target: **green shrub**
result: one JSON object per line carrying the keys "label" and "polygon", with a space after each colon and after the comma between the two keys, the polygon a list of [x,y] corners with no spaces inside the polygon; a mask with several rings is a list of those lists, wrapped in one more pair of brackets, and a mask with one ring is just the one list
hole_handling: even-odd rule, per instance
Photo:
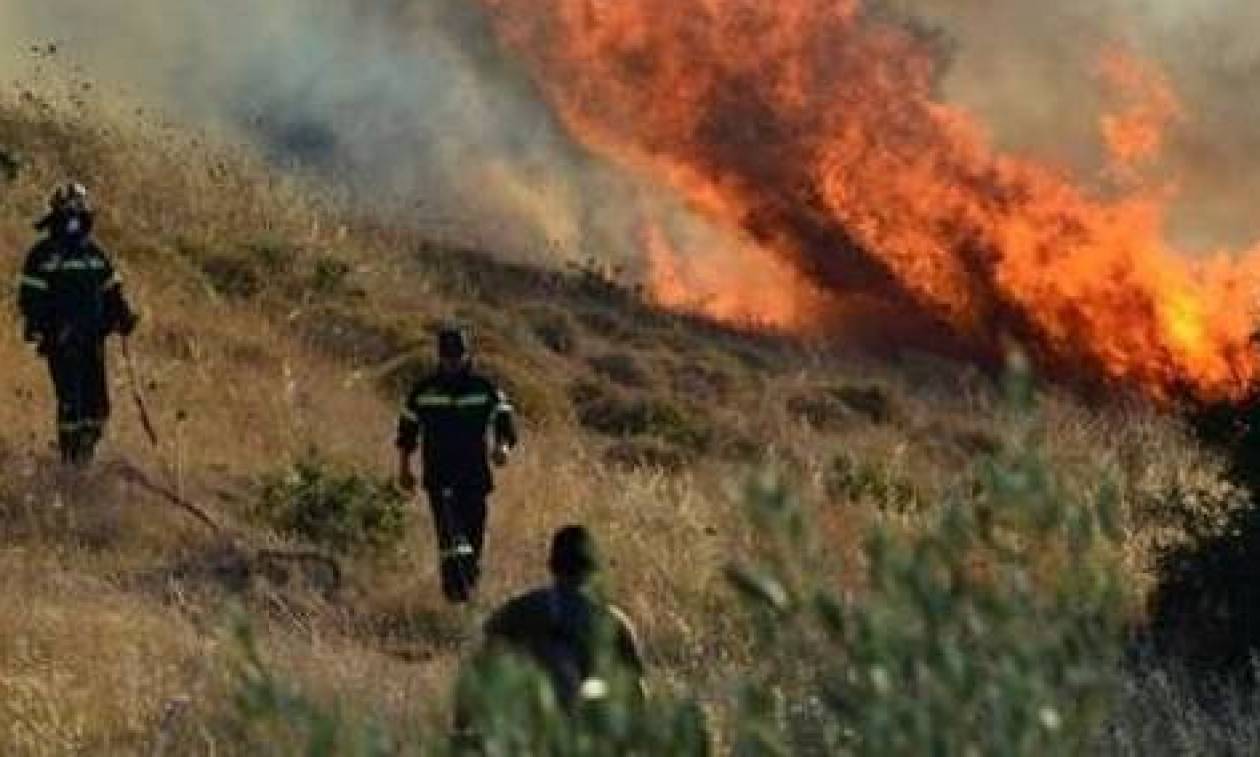
{"label": "green shrub", "polygon": [[1096,499],[1078,503],[1066,497],[1035,450],[1016,450],[980,467],[977,500],[945,503],[931,521],[909,534],[884,525],[873,530],[864,550],[865,588],[858,596],[841,596],[824,577],[835,557],[809,540],[810,528],[789,492],[772,479],[760,483],[749,499],[769,552],[759,564],[731,568],[733,584],[753,603],[766,668],[746,699],[738,738],[747,753],[889,755],[1078,755],[1096,741],[1118,680],[1124,598],[1114,539],[1118,538],[1114,498],[1104,486]]}
{"label": "green shrub", "polygon": [[[833,545],[813,543],[814,531],[788,487],[773,475],[755,479],[746,497],[760,555],[728,568],[728,577],[747,610],[743,619],[754,631],[754,668],[739,687],[731,733],[720,739],[738,755],[1076,755],[1099,746],[1118,689],[1126,596],[1121,579],[1117,498],[1106,484],[1082,501],[1067,494],[1029,441],[1028,433],[1017,449],[1003,450],[979,466],[968,499],[947,502],[912,530],[876,525],[863,549],[861,591],[840,593]],[[702,711],[692,699],[654,698],[645,704],[617,693],[573,718],[562,715],[541,673],[508,657],[477,656],[463,670],[456,694],[476,724],[480,755],[708,754],[712,744]],[[341,708],[312,706],[275,678],[253,652],[242,677],[243,733],[269,733],[267,745],[283,743],[310,754],[469,754],[445,732],[405,738]]]}
{"label": "green shrub", "polygon": [[922,496],[913,482],[889,465],[872,463],[858,460],[848,454],[841,454],[834,459],[825,479],[827,491],[831,497],[852,502],[871,502],[881,511],[898,512],[911,512],[919,510],[924,503]]}
{"label": "green shrub", "polygon": [[256,512],[257,517],[281,533],[342,552],[387,548],[397,543],[404,535],[407,517],[406,501],[391,484],[373,480],[358,474],[331,471],[324,462],[313,456],[308,456],[283,473],[265,478]]}

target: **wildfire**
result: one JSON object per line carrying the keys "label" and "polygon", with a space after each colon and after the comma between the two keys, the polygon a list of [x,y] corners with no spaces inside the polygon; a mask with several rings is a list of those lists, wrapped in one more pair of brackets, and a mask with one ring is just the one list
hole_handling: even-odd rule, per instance
{"label": "wildfire", "polygon": [[642,241],[649,264],[649,284],[653,297],[661,305],[682,310],[700,312],[723,321],[783,331],[804,332],[813,328],[827,307],[826,296],[783,262],[763,254],[755,247],[736,243],[717,249],[710,247],[691,247],[691,252],[682,256],[659,226],[646,226]]}
{"label": "wildfire", "polygon": [[1180,103],[1171,85],[1160,71],[1149,66],[1130,52],[1114,48],[1105,52],[1098,66],[1099,77],[1112,92],[1114,98],[1124,104],[1120,112],[1103,114],[1100,129],[1118,175],[1134,179],[1134,171],[1144,163],[1154,161],[1160,154],[1167,128],[1184,117]]}
{"label": "wildfire", "polygon": [[[939,66],[932,42],[886,14],[867,13],[859,0],[617,0],[484,0],[504,41],[528,60],[542,89],[574,135],[590,148],[635,171],[652,174],[684,196],[711,222],[740,232],[752,253],[680,255],[654,230],[645,235],[655,292],[663,304],[698,308],[718,318],[753,320],[793,329],[817,328],[852,301],[878,302],[883,309],[912,310],[945,324],[960,341],[986,350],[1018,338],[1048,370],[1137,385],[1157,398],[1188,391],[1206,399],[1236,397],[1258,376],[1250,346],[1260,253],[1196,261],[1172,248],[1163,237],[1166,191],[1130,186],[1130,196],[1107,200],[1081,188],[1054,166],[995,151],[974,118],[938,99]],[[1119,93],[1124,108],[1102,120],[1103,137],[1118,166],[1133,170],[1157,156],[1164,128],[1182,115],[1166,81],[1131,56],[1112,54],[1104,57],[1099,76]]]}

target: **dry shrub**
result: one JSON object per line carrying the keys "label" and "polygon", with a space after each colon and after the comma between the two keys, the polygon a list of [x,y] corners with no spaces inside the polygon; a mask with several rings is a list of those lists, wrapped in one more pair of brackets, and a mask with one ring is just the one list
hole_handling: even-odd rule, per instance
{"label": "dry shrub", "polygon": [[628,388],[641,389],[650,385],[651,381],[649,376],[641,366],[637,358],[632,354],[624,352],[611,352],[589,358],[588,363],[597,376]]}
{"label": "dry shrub", "polygon": [[551,307],[538,305],[530,307],[524,310],[523,314],[537,340],[548,349],[560,355],[570,356],[579,352],[581,347],[581,337],[579,328],[570,314],[566,311]]}
{"label": "dry shrub", "polygon": [[788,401],[789,412],[818,430],[829,431],[843,431],[859,421],[880,424],[890,423],[896,419],[898,411],[891,395],[887,389],[876,385],[860,386],[841,385],[816,388],[792,397]]}
{"label": "dry shrub", "polygon": [[200,257],[198,263],[210,288],[217,294],[228,298],[246,300],[256,297],[261,291],[264,285],[264,278],[258,271],[254,263],[246,258],[234,255],[208,255]]}
{"label": "dry shrub", "polygon": [[612,437],[652,436],[691,454],[703,454],[711,449],[717,438],[717,432],[711,420],[695,407],[685,409],[669,398],[656,395],[615,391],[603,385],[580,381],[570,391],[579,422],[587,428]]}
{"label": "dry shrub", "polygon": [[364,315],[343,307],[328,306],[305,309],[294,320],[294,325],[300,337],[313,349],[334,359],[356,366],[379,364],[397,356],[405,350],[405,341],[396,329],[384,327],[367,320]]}
{"label": "dry shrub", "polygon": [[628,319],[605,308],[589,308],[577,311],[575,316],[585,329],[594,334],[598,334],[605,339],[621,345],[637,346],[644,341],[641,333],[635,329]]}
{"label": "dry shrub", "polygon": [[653,439],[623,439],[608,447],[604,454],[604,459],[610,464],[625,470],[633,471],[641,469],[649,469],[675,473],[686,467],[690,461],[689,457],[676,447],[670,446]]}
{"label": "dry shrub", "polygon": [[722,403],[728,401],[736,387],[736,381],[731,372],[722,366],[720,358],[716,356],[698,356],[692,359],[683,359],[669,362],[665,369],[668,374],[672,391],[688,401],[700,403]]}
{"label": "dry shrub", "polygon": [[563,382],[553,375],[549,375],[545,368],[528,362],[512,362],[503,358],[486,361],[485,371],[507,394],[515,410],[518,421],[528,427],[571,422],[573,415],[573,409],[565,393]]}

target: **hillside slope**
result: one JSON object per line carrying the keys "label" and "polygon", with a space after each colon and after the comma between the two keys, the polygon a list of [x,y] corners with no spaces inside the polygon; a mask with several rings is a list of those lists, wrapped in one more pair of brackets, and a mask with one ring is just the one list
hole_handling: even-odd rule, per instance
{"label": "hillside slope", "polygon": [[[0,751],[13,754],[136,753],[152,746],[172,705],[181,713],[169,730],[176,753],[233,754],[232,693],[240,651],[226,633],[235,618],[248,617],[273,665],[314,697],[402,724],[442,718],[451,676],[485,608],[542,577],[545,544],[554,528],[575,520],[594,525],[612,564],[611,589],[639,624],[657,687],[701,691],[719,719],[750,656],[750,638],[722,576],[729,561],[757,551],[756,537],[740,510],[740,486],[751,470],[772,466],[792,481],[836,563],[835,582],[860,592],[854,564],[866,527],[878,521],[913,530],[943,498],[967,490],[972,460],[999,447],[1026,423],[999,401],[1000,388],[974,370],[917,354],[879,362],[661,312],[591,269],[542,270],[487,254],[427,244],[422,234],[383,227],[338,211],[335,201],[226,140],[168,125],[128,108],[81,101],[71,86],[0,91],[0,297],[13,302],[13,281],[50,187],[69,176],[87,183],[101,212],[98,237],[112,251],[144,319],[133,345],[161,442],[154,450],[143,436],[117,349],[111,371],[116,409],[100,465],[82,477],[59,471],[52,450],[52,407],[43,367],[21,342],[12,306],[0,314],[0,509]],[[524,442],[492,503],[486,585],[473,611],[450,611],[439,598],[427,513],[414,507],[401,542],[340,556],[346,577],[335,593],[270,576],[249,559],[262,546],[310,548],[257,513],[267,481],[290,474],[301,461],[379,481],[391,473],[393,422],[402,386],[427,363],[432,326],[452,317],[472,325],[482,364],[508,386],[522,414]],[[1221,468],[1176,425],[1135,404],[1091,408],[1049,391],[1038,424],[1046,451],[1069,488],[1084,493],[1115,479],[1127,519],[1126,559],[1136,585],[1149,584],[1153,545],[1174,537],[1164,513],[1186,491],[1216,497]],[[172,491],[210,512],[236,539],[214,533],[169,500]]]}

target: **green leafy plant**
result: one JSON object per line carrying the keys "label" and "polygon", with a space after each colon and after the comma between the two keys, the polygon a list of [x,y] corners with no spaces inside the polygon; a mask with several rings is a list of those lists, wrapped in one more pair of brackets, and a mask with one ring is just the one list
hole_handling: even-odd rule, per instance
{"label": "green leafy plant", "polygon": [[391,484],[371,479],[359,474],[334,471],[313,454],[295,463],[291,468],[264,480],[256,515],[281,533],[344,552],[386,548],[397,543],[404,535],[407,519],[407,509],[405,499]]}
{"label": "green leafy plant", "polygon": [[910,479],[889,464],[876,464],[860,460],[848,454],[840,454],[833,460],[825,480],[828,493],[831,497],[852,502],[870,502],[882,512],[917,512],[924,503],[924,498]]}
{"label": "green leafy plant", "polygon": [[764,651],[763,673],[745,697],[739,740],[745,754],[962,755],[1078,754],[1096,740],[1117,684],[1124,599],[1115,545],[1119,532],[1115,492],[1103,485],[1089,501],[1075,501],[1060,488],[1034,445],[1027,441],[1022,448],[1003,452],[979,466],[979,485],[968,499],[944,503],[928,522],[908,533],[888,524],[874,528],[863,551],[863,588],[848,595],[837,592],[825,578],[829,556],[809,539],[811,530],[789,490],[773,477],[759,481],[748,497],[768,551],[761,561],[729,570],[733,585],[750,601]]}

